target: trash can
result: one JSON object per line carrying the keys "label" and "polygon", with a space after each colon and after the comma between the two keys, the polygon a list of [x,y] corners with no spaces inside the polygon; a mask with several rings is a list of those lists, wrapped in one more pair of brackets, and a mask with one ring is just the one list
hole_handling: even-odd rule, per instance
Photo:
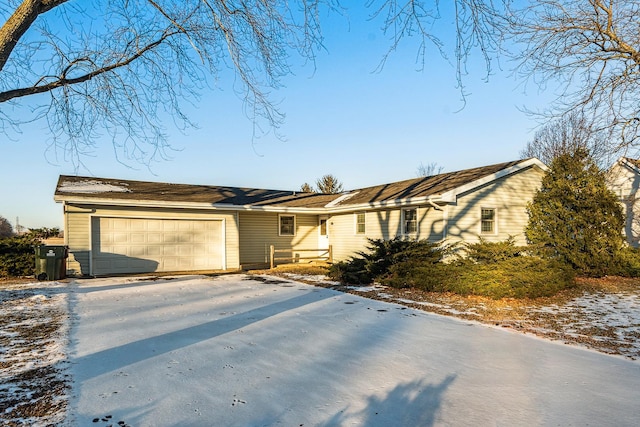
{"label": "trash can", "polygon": [[66,263],[65,261],[68,255],[67,246],[40,245],[35,247],[35,253],[36,263],[35,276],[39,281],[56,280],[62,279],[66,277]]}

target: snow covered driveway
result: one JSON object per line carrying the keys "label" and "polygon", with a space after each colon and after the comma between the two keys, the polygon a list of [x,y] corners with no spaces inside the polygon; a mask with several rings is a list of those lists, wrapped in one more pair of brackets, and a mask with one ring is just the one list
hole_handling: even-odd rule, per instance
{"label": "snow covered driveway", "polygon": [[464,321],[439,316],[397,305],[277,278],[231,275],[218,277],[188,276],[147,281],[136,278],[77,280],[70,285],[71,343],[69,358],[74,381],[70,412],[72,425],[189,426],[282,426],[577,425],[636,425],[640,415],[640,363]]}

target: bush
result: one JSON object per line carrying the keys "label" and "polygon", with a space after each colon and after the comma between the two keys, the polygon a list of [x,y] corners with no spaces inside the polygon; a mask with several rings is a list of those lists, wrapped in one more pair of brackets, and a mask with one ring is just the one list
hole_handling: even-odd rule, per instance
{"label": "bush", "polygon": [[329,271],[329,277],[344,283],[357,284],[369,284],[384,277],[390,273],[390,269],[396,264],[407,261],[421,263],[431,264],[440,262],[449,249],[437,243],[429,242],[425,240],[405,240],[401,238],[395,238],[390,240],[376,239],[369,239],[369,245],[366,251],[358,252],[357,256],[353,257],[348,260],[334,264]]}
{"label": "bush", "polygon": [[468,243],[464,245],[464,252],[467,259],[483,264],[499,262],[522,255],[526,248],[527,247],[520,247],[515,245],[515,240],[513,236],[504,241],[489,242],[482,238],[481,237],[479,243]]}
{"label": "bush", "polygon": [[[503,297],[524,298],[533,298],[553,295],[559,291],[573,286],[575,275],[571,268],[554,260],[525,255],[530,248],[515,246],[513,237],[502,242],[489,242],[482,240],[477,243],[463,245],[465,257],[448,257],[456,247],[423,241],[410,241],[397,239],[387,241],[379,240],[370,240],[370,244],[367,252],[362,252],[348,261],[335,264],[330,269],[329,276],[344,283],[357,284],[367,284],[377,281],[396,288],[414,287],[431,292],[449,292],[465,295],[481,295],[498,299]],[[640,272],[640,252],[637,252],[636,265]],[[452,262],[442,262],[448,258]]]}
{"label": "bush", "polygon": [[14,277],[33,276],[35,271],[35,257],[34,246],[41,243],[32,233],[8,238],[0,239],[0,277]]}
{"label": "bush", "polygon": [[615,266],[609,269],[611,274],[614,274],[627,277],[640,277],[640,248],[637,248],[629,246],[625,246],[617,254]]}
{"label": "bush", "polygon": [[414,263],[410,261],[393,266],[391,273],[383,282],[394,287],[413,287],[432,292],[450,292],[462,295],[480,295],[498,299],[506,297],[519,298],[534,298],[553,295],[561,290],[574,286],[574,274],[572,269],[558,262],[529,256],[519,256],[505,259],[501,261],[492,263],[476,263],[469,260],[463,260],[447,264],[443,263],[428,265]]}

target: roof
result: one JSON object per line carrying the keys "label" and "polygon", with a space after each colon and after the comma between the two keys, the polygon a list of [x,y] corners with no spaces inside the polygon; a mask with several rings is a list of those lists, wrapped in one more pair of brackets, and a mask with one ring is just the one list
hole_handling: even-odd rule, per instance
{"label": "roof", "polygon": [[87,201],[98,200],[147,201],[195,203],[203,203],[213,205],[256,206],[322,207],[339,196],[320,194],[275,190],[217,186],[182,184],[125,180],[61,175],[59,179],[55,193],[55,200],[68,200],[81,198]]}
{"label": "roof", "polygon": [[517,165],[523,162],[522,160],[503,163],[429,176],[369,187],[350,192],[352,196],[344,199],[344,201],[338,201],[334,205],[370,204],[417,198],[434,198],[488,176]]}
{"label": "roof", "polygon": [[626,162],[633,167],[640,171],[640,159],[635,159],[627,157],[621,157],[619,160],[619,162]]}
{"label": "roof", "polygon": [[424,200],[447,202],[462,192],[467,191],[503,176],[534,166],[547,169],[538,159],[526,159],[396,182],[359,189],[340,194],[319,194],[277,190],[216,186],[165,183],[60,175],[54,197],[56,201],[95,203],[145,204],[156,203],[197,205],[209,207],[241,207],[246,209],[279,208],[323,209],[327,208],[342,209],[353,207],[385,205]]}

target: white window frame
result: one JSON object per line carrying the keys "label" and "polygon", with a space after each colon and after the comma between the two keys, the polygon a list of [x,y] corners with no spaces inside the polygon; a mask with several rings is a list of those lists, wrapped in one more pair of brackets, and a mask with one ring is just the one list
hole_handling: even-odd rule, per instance
{"label": "white window frame", "polygon": [[[418,235],[419,231],[419,220],[418,209],[417,207],[413,208],[403,208],[401,217],[402,223],[402,231],[403,235],[408,236],[413,236]],[[415,211],[415,231],[410,231],[412,232],[407,231],[407,211]]]}
{"label": "white window frame", "polygon": [[[355,214],[354,212],[355,233],[357,235],[365,235],[366,233],[366,213],[364,212],[356,212]],[[361,224],[358,220],[360,215],[362,215],[363,221]],[[359,229],[359,225],[363,225],[363,229],[361,232]]]}
{"label": "white window frame", "polygon": [[[296,234],[297,227],[296,220],[296,215],[290,214],[279,214],[278,219],[278,235],[281,236],[295,236]],[[287,233],[283,233],[282,226],[282,219],[284,218],[293,218],[293,231],[291,234]]]}
{"label": "white window frame", "polygon": [[[480,207],[480,222],[479,227],[480,235],[498,235],[498,209],[494,207],[485,207]],[[485,220],[483,217],[483,212],[487,210],[493,211],[493,218],[490,220]],[[491,221],[492,225],[492,231],[483,231],[483,225],[486,221]]]}

